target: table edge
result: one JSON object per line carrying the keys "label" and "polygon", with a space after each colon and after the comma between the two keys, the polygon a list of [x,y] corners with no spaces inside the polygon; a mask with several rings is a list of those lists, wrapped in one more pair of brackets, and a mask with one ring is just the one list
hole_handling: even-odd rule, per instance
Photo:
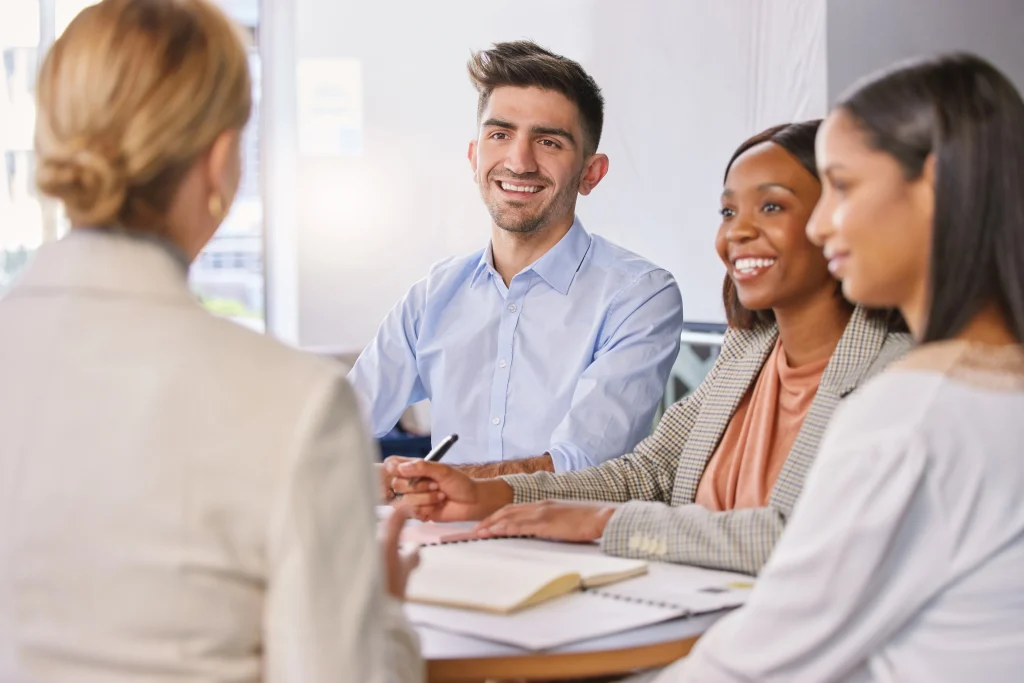
{"label": "table edge", "polygon": [[522,655],[506,655],[494,657],[478,657],[428,660],[428,680],[432,683],[457,683],[465,681],[478,681],[490,678],[529,678],[533,677],[558,678],[610,675],[664,666],[686,656],[700,637],[696,635],[652,644],[617,649],[568,653],[549,653],[541,652]]}

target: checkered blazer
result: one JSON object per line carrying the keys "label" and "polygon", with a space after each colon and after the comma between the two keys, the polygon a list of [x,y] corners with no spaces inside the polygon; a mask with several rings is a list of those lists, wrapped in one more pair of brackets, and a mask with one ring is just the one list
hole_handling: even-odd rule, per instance
{"label": "checkered blazer", "polygon": [[840,400],[911,348],[910,335],[892,332],[885,322],[870,317],[859,307],[853,314],[825,370],[804,422],[774,487],[767,507],[714,512],[694,503],[699,481],[740,401],[759,374],[776,341],[779,331],[774,323],[749,330],[729,329],[716,364],[694,393],[670,407],[652,434],[631,453],[584,470],[554,474],[511,475],[504,478],[514,490],[516,504],[551,499],[595,500],[625,503],[612,516],[601,540],[603,550],[614,555],[670,561],[756,574],[767,560],[800,493],[826,427]]}

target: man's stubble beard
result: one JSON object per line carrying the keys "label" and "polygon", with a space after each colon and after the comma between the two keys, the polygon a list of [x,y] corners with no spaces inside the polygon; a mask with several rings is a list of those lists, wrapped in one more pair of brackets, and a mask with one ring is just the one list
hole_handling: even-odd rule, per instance
{"label": "man's stubble beard", "polygon": [[484,198],[485,204],[495,224],[504,231],[521,235],[528,235],[539,232],[548,225],[553,216],[559,216],[574,208],[575,199],[582,176],[582,169],[575,179],[556,194],[550,203],[540,209],[536,215],[531,216],[519,217],[514,210],[507,210],[508,205],[503,202],[496,196],[498,191],[493,185],[494,180],[488,178],[486,182],[491,191],[490,200],[485,194]]}

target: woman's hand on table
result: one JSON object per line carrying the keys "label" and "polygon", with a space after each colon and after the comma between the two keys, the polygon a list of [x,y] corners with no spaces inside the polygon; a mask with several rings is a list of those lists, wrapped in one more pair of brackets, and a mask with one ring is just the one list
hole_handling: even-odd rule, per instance
{"label": "woman's hand on table", "polygon": [[506,536],[530,536],[551,540],[574,542],[592,542],[600,539],[616,508],[614,503],[602,503],[549,500],[545,501],[504,507],[483,520],[467,535],[476,538],[490,538]]}

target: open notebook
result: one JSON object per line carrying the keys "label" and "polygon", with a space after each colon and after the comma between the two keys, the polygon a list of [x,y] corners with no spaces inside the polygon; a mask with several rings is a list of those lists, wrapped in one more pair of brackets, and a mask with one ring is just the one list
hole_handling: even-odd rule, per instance
{"label": "open notebook", "polygon": [[474,541],[426,546],[420,549],[420,564],[410,577],[405,597],[408,601],[502,614],[509,614],[572,592],[581,588],[594,588],[644,574],[647,570],[647,562],[596,555],[562,552],[494,541]]}
{"label": "open notebook", "polygon": [[[753,578],[740,574],[658,562],[646,563],[646,572],[610,585],[586,588],[512,612],[486,611],[420,603],[406,603],[405,612],[413,623],[512,645],[531,650],[545,650],[678,618],[719,611],[743,605],[753,586]],[[477,574],[472,582],[495,594],[488,599],[507,604],[507,599],[493,600],[508,594],[502,584],[516,572],[509,563],[523,553],[533,557],[567,555],[577,563],[587,562],[596,584],[602,582],[596,561],[633,562],[604,556],[596,546],[559,544],[531,539],[502,539],[461,544],[423,547],[420,554],[427,556],[444,547],[442,557],[457,558],[460,554],[446,549],[479,548],[473,555],[494,558],[501,568],[479,568],[490,573]],[[440,579],[446,586],[455,582]],[[415,571],[409,585],[415,583]]]}

